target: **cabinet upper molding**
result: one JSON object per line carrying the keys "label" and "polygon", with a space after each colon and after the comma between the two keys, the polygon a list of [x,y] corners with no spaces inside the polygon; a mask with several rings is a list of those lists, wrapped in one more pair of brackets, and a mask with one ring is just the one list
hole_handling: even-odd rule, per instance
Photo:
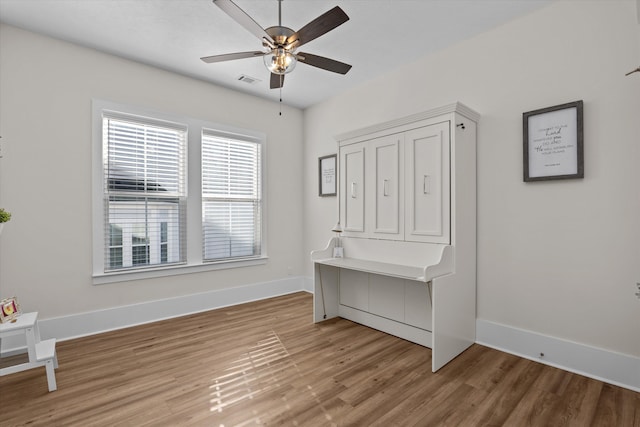
{"label": "cabinet upper molding", "polygon": [[334,137],[339,142],[375,133],[418,122],[450,113],[457,113],[477,123],[480,118],[480,114],[474,110],[459,102],[455,102],[444,106],[397,119],[339,134]]}

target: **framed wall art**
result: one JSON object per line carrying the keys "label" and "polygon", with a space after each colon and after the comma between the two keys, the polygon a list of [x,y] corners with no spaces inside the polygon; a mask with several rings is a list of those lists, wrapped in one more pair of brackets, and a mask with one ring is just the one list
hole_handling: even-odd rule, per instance
{"label": "framed wall art", "polygon": [[16,297],[13,297],[0,300],[0,323],[3,323],[11,321],[21,314],[21,310]]}
{"label": "framed wall art", "polygon": [[584,178],[583,127],[583,100],[568,103],[527,112],[523,113],[523,154],[524,182],[563,179]]}
{"label": "framed wall art", "polygon": [[323,197],[330,196],[336,196],[337,192],[336,180],[337,160],[337,154],[324,156],[319,158],[319,196]]}

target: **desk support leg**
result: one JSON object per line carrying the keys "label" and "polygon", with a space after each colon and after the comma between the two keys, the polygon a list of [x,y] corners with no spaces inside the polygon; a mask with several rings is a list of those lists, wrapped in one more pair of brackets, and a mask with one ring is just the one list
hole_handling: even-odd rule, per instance
{"label": "desk support leg", "polygon": [[55,369],[54,365],[57,365],[57,357],[53,357],[55,358],[47,360],[45,365],[49,392],[55,391],[57,389],[57,385],[55,375],[54,369]]}

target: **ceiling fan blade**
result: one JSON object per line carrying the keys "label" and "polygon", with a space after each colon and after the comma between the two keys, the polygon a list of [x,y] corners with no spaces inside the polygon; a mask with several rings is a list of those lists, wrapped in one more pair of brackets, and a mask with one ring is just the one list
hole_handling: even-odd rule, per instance
{"label": "ceiling fan blade", "polygon": [[296,55],[297,60],[300,62],[329,71],[341,74],[346,74],[352,67],[351,65],[331,59],[324,57],[303,52],[301,52]]}
{"label": "ceiling fan blade", "polygon": [[270,87],[271,89],[275,89],[283,87],[284,83],[284,75],[274,74],[276,73],[271,73],[270,83]]}
{"label": "ceiling fan blade", "polygon": [[337,6],[310,22],[298,31],[287,38],[287,43],[288,45],[292,44],[297,47],[309,42],[339,26],[350,19],[343,10],[338,6]]}
{"label": "ceiling fan blade", "polygon": [[207,63],[213,63],[241,59],[253,57],[263,56],[266,54],[261,51],[253,51],[251,52],[241,52],[237,53],[225,54],[202,57],[201,60]]}
{"label": "ceiling fan blade", "polygon": [[261,40],[266,39],[273,45],[273,39],[258,23],[232,1],[230,0],[213,0],[213,3],[221,9],[238,23]]}

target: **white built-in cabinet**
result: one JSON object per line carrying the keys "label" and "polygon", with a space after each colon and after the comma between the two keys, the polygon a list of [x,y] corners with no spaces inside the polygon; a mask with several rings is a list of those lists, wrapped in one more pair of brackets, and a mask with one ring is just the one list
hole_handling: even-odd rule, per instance
{"label": "white built-in cabinet", "polygon": [[449,244],[450,240],[450,167],[449,163],[450,149],[450,121],[430,124],[402,132],[385,135],[362,141],[340,143],[340,188],[341,222],[346,237],[373,238]]}
{"label": "white built-in cabinet", "polygon": [[[458,102],[432,110],[338,135],[338,182],[339,218],[343,234],[331,239],[326,248],[312,252],[314,267],[314,322],[340,316],[432,348],[432,371],[437,370],[475,342],[476,212],[476,129],[479,114]],[[333,247],[343,246],[343,257],[334,258]]]}

